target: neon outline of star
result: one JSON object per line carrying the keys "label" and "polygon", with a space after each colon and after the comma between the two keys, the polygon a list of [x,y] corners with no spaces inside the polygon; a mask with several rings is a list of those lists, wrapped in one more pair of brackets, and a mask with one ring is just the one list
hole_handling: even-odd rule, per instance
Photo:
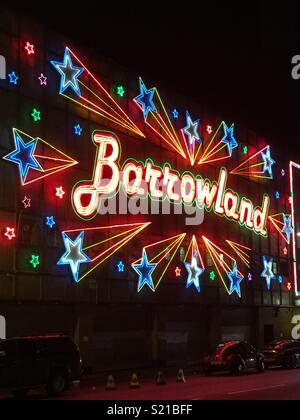
{"label": "neon outline of star", "polygon": [[252,281],[253,279],[253,277],[251,273],[249,273],[248,276],[248,281]]}
{"label": "neon outline of star", "polygon": [[195,287],[199,294],[201,291],[200,281],[200,277],[205,271],[205,270],[197,265],[197,260],[194,256],[192,259],[192,263],[190,264],[186,262],[185,261],[185,266],[188,272],[188,277],[186,285],[186,289],[193,285],[195,286]]}
{"label": "neon outline of star", "polygon": [[[148,257],[146,251],[145,247],[143,250],[141,262],[140,264],[132,264],[132,267],[139,276],[138,289],[138,294],[146,284],[153,292],[155,292],[155,287],[153,282],[152,275],[157,266],[157,264],[153,263],[149,263]],[[142,272],[145,270],[149,271],[146,273]]]}
{"label": "neon outline of star", "polygon": [[[64,55],[64,62],[51,61],[51,63],[59,73],[61,75],[60,88],[60,94],[64,93],[68,87],[71,87],[75,93],[79,96],[81,96],[80,85],[79,87],[78,79],[84,71],[84,68],[80,67],[73,66],[70,50],[66,47]],[[71,79],[70,76],[67,80],[67,71],[71,71]]]}
{"label": "neon outline of star", "polygon": [[31,207],[31,199],[26,197],[27,196],[25,196],[22,202],[24,206],[25,210],[26,209]]}
{"label": "neon outline of star", "polygon": [[206,130],[208,134],[212,134],[212,130],[213,131],[211,126],[209,125],[208,124]]}
{"label": "neon outline of star", "polygon": [[[157,114],[157,110],[155,105],[153,101],[154,96],[156,92],[156,88],[147,89],[141,77],[139,78],[140,90],[140,95],[138,95],[135,99],[142,107],[145,121],[147,121],[148,116],[150,111]],[[146,98],[147,102],[143,99]]]}
{"label": "neon outline of star", "polygon": [[40,85],[42,86],[44,86],[42,85],[47,86],[47,79],[49,79],[45,76],[44,75],[42,72],[41,74],[38,78],[39,82],[40,80]]}
{"label": "neon outline of star", "polygon": [[175,270],[175,273],[176,277],[181,277],[181,271],[182,271],[178,266]]}
{"label": "neon outline of star", "polygon": [[28,41],[25,47],[25,51],[26,50],[28,55],[30,56],[31,54],[35,54],[34,47],[34,45],[29,43]]}
{"label": "neon outline of star", "polygon": [[236,292],[241,299],[241,294],[240,285],[244,278],[243,276],[238,273],[237,263],[235,261],[234,264],[232,272],[227,273],[227,277],[228,277],[231,283],[230,286],[229,294],[232,295],[234,291],[235,292]]}
{"label": "neon outline of star", "polygon": [[60,198],[60,199],[64,199],[63,198],[65,194],[64,189],[63,191],[63,187],[57,187],[56,190],[56,196]]}
{"label": "neon outline of star", "polygon": [[178,119],[179,117],[179,111],[178,113],[177,109],[174,109],[172,112],[173,117],[174,119]]}
{"label": "neon outline of star", "polygon": [[276,277],[273,272],[273,260],[272,258],[268,260],[265,256],[263,258],[264,270],[261,275],[261,277],[265,278],[267,285],[268,290],[270,290],[271,286],[271,280],[276,279]]}
{"label": "neon outline of star", "polygon": [[214,271],[211,271],[210,274],[210,279],[211,281],[215,281],[216,275]]}
{"label": "neon outline of star", "polygon": [[53,216],[48,217],[47,215],[46,220],[46,224],[51,230],[56,223]]}
{"label": "neon outline of star", "polygon": [[285,215],[283,216],[284,220],[284,224],[283,228],[281,232],[285,235],[286,235],[287,243],[290,244],[290,242],[291,236],[293,232],[292,221],[291,215]]}
{"label": "neon outline of star", "polygon": [[41,257],[34,255],[33,254],[31,258],[30,265],[31,263],[34,269],[35,269],[40,265],[40,261],[39,258]]}
{"label": "neon outline of star", "polygon": [[[78,283],[79,273],[81,264],[88,263],[92,261],[83,251],[83,246],[85,234],[83,230],[77,237],[73,242],[66,233],[63,233],[63,239],[66,251],[65,253],[58,262],[57,265],[70,265],[73,277],[75,282]],[[77,259],[72,258],[72,250],[77,248]]]}
{"label": "neon outline of star", "polygon": [[35,108],[34,108],[31,114],[32,119],[33,117],[34,122],[37,122],[41,120],[41,111],[39,111]]}
{"label": "neon outline of star", "polygon": [[18,83],[19,78],[14,71],[8,74],[9,79],[9,83],[12,84],[17,85]]}
{"label": "neon outline of star", "polygon": [[74,134],[77,136],[81,136],[83,131],[82,126],[81,128],[80,124],[78,124],[74,126]]}
{"label": "neon outline of star", "polygon": [[124,273],[125,266],[123,262],[121,261],[120,261],[117,266],[119,274],[120,273]]}
{"label": "neon outline of star", "polygon": [[6,229],[6,233],[3,235],[5,236],[11,241],[12,239],[16,237],[15,230],[15,228],[13,228],[7,227]]}
{"label": "neon outline of star", "polygon": [[117,95],[121,97],[124,97],[125,93],[125,90],[123,86],[118,86],[117,89]]}
{"label": "neon outline of star", "polygon": [[[22,139],[20,135],[14,130],[14,136],[15,150],[7,155],[3,157],[3,159],[13,163],[17,164],[19,168],[19,172],[22,185],[24,185],[26,181],[28,175],[29,169],[31,169],[39,171],[43,171],[43,169],[39,163],[36,159],[34,155],[37,145],[37,139],[33,140],[25,144]],[[29,153],[30,161],[28,162],[23,162],[22,159],[16,157],[24,150],[30,149]]]}
{"label": "neon outline of star", "polygon": [[270,151],[270,147],[268,147],[266,153],[262,152],[261,155],[264,162],[264,166],[263,173],[269,173],[269,175],[272,179],[273,177],[273,175],[272,166],[277,162],[271,158]]}
{"label": "neon outline of star", "polygon": [[193,122],[193,121],[188,111],[186,111],[186,120],[187,124],[185,128],[183,129],[184,133],[188,136],[190,145],[194,145],[194,141],[198,141],[201,145],[202,141],[198,132],[200,121],[200,119],[197,120]]}
{"label": "neon outline of star", "polygon": [[[226,144],[228,149],[229,155],[231,158],[233,149],[237,148],[238,147],[238,143],[235,138],[233,134],[235,125],[233,123],[230,128],[229,128],[225,122],[223,123],[224,135],[224,136],[220,142]],[[228,138],[229,136],[229,140]]]}

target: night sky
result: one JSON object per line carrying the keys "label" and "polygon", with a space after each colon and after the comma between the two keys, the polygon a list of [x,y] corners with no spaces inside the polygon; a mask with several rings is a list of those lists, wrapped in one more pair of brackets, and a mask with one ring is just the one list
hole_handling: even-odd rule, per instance
{"label": "night sky", "polygon": [[286,8],[273,2],[248,2],[249,6],[242,2],[239,7],[228,2],[222,6],[211,3],[203,8],[200,1],[195,8],[195,2],[171,2],[162,0],[145,2],[108,2],[111,6],[99,1],[97,7],[88,2],[88,8],[84,5],[68,7],[67,3],[59,4],[55,7],[53,3],[46,12],[32,2],[26,3],[26,9],[18,11],[49,25],[55,30],[80,44],[97,49],[102,54],[125,66],[135,74],[143,75],[146,80],[171,92],[175,89],[180,94],[192,99],[204,104],[221,117],[243,125],[270,139],[271,143],[283,144],[291,149],[291,153],[300,155],[300,81],[294,81],[291,76],[292,65],[291,60],[293,56],[300,53],[300,27],[298,14],[288,2]]}

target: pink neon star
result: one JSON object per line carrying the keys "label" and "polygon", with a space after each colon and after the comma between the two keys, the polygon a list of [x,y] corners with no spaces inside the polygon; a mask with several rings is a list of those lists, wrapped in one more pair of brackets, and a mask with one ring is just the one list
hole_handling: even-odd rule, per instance
{"label": "pink neon star", "polygon": [[11,228],[7,227],[6,230],[5,236],[11,241],[12,239],[16,237],[15,233],[15,229],[13,228]]}
{"label": "pink neon star", "polygon": [[207,131],[210,135],[212,132],[213,131],[211,126],[209,124],[207,127]]}
{"label": "pink neon star", "polygon": [[33,45],[28,42],[27,43],[25,49],[26,50],[27,50],[28,55],[35,54],[34,47],[34,45]]}
{"label": "pink neon star", "polygon": [[284,255],[288,255],[288,249],[286,248],[284,248],[283,253],[284,251]]}
{"label": "pink neon star", "polygon": [[31,199],[30,199],[25,196],[24,200],[22,202],[24,206],[25,209],[31,207]]}
{"label": "pink neon star", "polygon": [[65,194],[65,193],[62,187],[58,187],[60,188],[56,188],[56,196],[60,198],[61,199],[63,199],[63,197]]}
{"label": "pink neon star", "polygon": [[175,270],[176,277],[181,277],[181,270],[178,266]]}
{"label": "pink neon star", "polygon": [[41,74],[38,78],[40,82],[41,87],[43,85],[47,85],[47,77],[42,74],[44,73],[41,73]]}

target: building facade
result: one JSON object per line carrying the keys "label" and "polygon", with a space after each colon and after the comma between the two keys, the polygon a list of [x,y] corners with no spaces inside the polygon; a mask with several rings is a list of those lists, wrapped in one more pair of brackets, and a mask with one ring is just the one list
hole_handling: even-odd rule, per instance
{"label": "building facade", "polygon": [[181,99],[173,94],[163,97],[151,83],[78,46],[34,22],[4,13],[0,25],[0,53],[6,60],[6,80],[0,80],[0,217],[0,315],[5,317],[7,337],[60,332],[71,335],[80,346],[86,365],[98,369],[150,366],[154,363],[169,364],[194,362],[221,340],[245,339],[260,347],[275,338],[291,336],[292,320],[297,311],[295,295],[298,251],[296,230],[297,214],[296,200],[297,186],[292,196],[289,161],[293,158],[272,147],[272,140],[265,139],[236,123],[215,116],[201,104],[191,103],[189,112],[181,108]]}

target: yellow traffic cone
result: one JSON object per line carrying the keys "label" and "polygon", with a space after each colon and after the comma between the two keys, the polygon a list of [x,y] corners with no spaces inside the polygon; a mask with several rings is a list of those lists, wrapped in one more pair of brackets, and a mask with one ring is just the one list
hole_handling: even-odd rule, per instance
{"label": "yellow traffic cone", "polygon": [[111,374],[108,378],[107,384],[106,386],[106,390],[108,391],[112,391],[117,390],[117,388],[115,380],[113,376]]}
{"label": "yellow traffic cone", "polygon": [[140,388],[140,384],[137,374],[133,374],[131,378],[130,385],[130,389],[138,389]]}
{"label": "yellow traffic cone", "polygon": [[163,375],[161,371],[158,372],[157,381],[157,385],[166,385],[166,382]]}
{"label": "yellow traffic cone", "polygon": [[184,374],[183,369],[180,369],[178,373],[177,380],[176,382],[179,383],[186,383],[185,375]]}

